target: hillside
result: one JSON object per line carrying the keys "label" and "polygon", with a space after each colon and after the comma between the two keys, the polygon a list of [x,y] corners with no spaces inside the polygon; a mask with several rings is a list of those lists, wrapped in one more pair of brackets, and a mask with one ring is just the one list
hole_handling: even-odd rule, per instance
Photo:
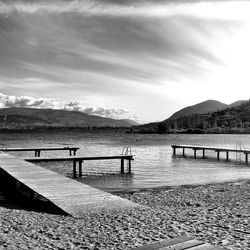
{"label": "hillside", "polygon": [[[240,101],[233,104],[235,105],[227,105],[227,108],[213,112],[209,112],[201,114],[195,113],[196,114],[185,115],[175,119],[170,118],[161,122],[157,123],[152,123],[134,127],[130,128],[130,132],[139,133],[250,133],[250,101]],[[241,105],[236,105],[239,103]]]}
{"label": "hillside", "polygon": [[75,127],[129,127],[134,124],[128,120],[118,120],[91,115],[76,111],[57,110],[49,109],[18,108],[6,108],[4,109],[0,109],[0,128],[11,129],[23,129],[46,128],[51,128],[60,127],[58,128]]}
{"label": "hillside", "polygon": [[225,109],[227,106],[228,105],[215,100],[208,100],[191,106],[186,107],[176,112],[170,117],[167,119],[176,119],[185,116],[197,113],[197,114],[201,114],[205,113],[212,112],[223,109]]}

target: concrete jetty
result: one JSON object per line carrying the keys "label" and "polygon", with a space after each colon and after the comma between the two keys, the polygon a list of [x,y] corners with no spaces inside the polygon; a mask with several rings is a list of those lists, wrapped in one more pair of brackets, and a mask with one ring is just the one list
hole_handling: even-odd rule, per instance
{"label": "concrete jetty", "polygon": [[20,158],[15,157],[6,153],[0,152],[0,169],[6,173],[8,177],[14,179],[17,186],[23,185],[30,191],[31,195],[36,193],[43,197],[47,200],[51,202],[60,209],[66,213],[75,217],[80,217],[87,213],[106,211],[127,209],[135,207],[139,205],[127,200],[84,184],[44,168],[28,162]]}

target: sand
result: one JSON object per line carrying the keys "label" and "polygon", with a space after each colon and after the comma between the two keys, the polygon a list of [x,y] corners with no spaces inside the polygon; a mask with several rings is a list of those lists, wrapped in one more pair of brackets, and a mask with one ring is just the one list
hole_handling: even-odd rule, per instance
{"label": "sand", "polygon": [[81,220],[68,216],[56,214],[50,214],[43,211],[32,211],[17,204],[10,206],[7,201],[0,200],[0,249],[128,249],[132,247],[140,246],[161,240],[183,235],[192,236],[215,245],[222,246],[226,249],[250,249],[250,228],[249,224],[250,206],[250,182],[240,182],[191,187],[182,187],[165,190],[150,191],[131,194],[120,194],[118,195],[144,206],[115,213],[88,213]]}

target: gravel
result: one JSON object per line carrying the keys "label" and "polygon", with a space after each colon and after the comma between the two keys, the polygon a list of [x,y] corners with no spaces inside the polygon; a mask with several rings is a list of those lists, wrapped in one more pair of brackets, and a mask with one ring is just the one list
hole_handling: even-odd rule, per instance
{"label": "gravel", "polygon": [[78,219],[68,216],[28,210],[20,207],[8,208],[4,202],[0,202],[0,249],[122,249],[127,249],[183,235],[191,236],[213,244],[222,246],[226,249],[250,249],[250,230],[249,226],[250,204],[250,183],[242,182],[190,187],[182,187],[165,190],[150,191],[131,194],[118,194],[122,197],[143,205],[121,212],[89,213]]}
{"label": "gravel", "polygon": [[172,190],[168,190],[156,192],[147,192],[130,195],[124,194],[119,196],[149,207],[157,211],[161,211],[162,215],[166,214],[176,225],[175,229],[179,233],[183,233],[194,236],[195,238],[203,240],[210,243],[222,246],[226,249],[250,249],[250,183],[244,182],[239,183],[233,183],[210,185],[188,188],[177,188]]}

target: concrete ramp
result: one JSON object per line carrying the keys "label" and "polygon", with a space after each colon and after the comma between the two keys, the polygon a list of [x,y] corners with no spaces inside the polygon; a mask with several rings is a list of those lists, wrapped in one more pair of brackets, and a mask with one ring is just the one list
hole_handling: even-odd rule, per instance
{"label": "concrete ramp", "polygon": [[50,201],[66,213],[75,217],[80,217],[88,213],[116,210],[130,209],[139,205],[127,200],[84,184],[44,168],[25,161],[24,160],[5,153],[0,153],[0,168],[17,181],[21,183],[31,190]]}

